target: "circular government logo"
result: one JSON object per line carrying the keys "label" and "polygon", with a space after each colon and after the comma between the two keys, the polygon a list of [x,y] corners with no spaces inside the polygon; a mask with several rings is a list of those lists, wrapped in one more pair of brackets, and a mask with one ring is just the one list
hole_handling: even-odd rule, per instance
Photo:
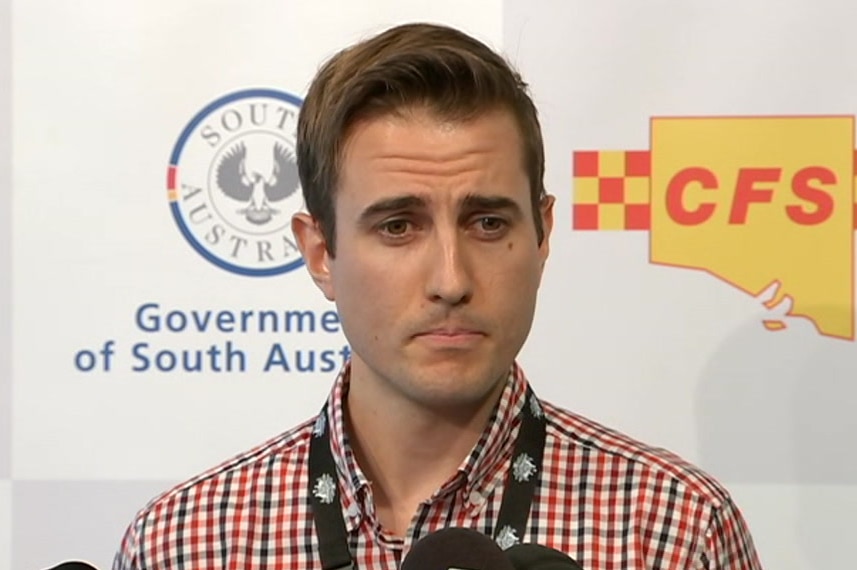
{"label": "circular government logo", "polygon": [[288,93],[267,89],[253,89],[240,91],[221,97],[201,110],[184,128],[171,154],[167,182],[170,207],[182,234],[199,254],[219,267],[238,274],[253,276],[270,276],[290,271],[302,265],[303,261],[290,229],[291,216],[303,207],[295,157],[296,123],[301,100]]}

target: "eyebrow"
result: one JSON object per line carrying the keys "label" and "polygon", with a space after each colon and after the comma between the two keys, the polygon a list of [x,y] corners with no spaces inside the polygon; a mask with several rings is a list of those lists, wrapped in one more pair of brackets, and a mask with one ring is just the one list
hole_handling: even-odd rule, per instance
{"label": "eyebrow", "polygon": [[511,210],[516,216],[522,213],[519,205],[513,200],[504,196],[489,196],[470,194],[464,197],[462,204],[463,208],[467,210],[502,210],[500,209]]}
{"label": "eyebrow", "polygon": [[[421,209],[427,207],[428,203],[424,198],[416,195],[406,195],[380,200],[366,207],[359,216],[359,222],[365,223],[377,217],[394,212],[409,209]],[[461,202],[462,209],[466,211],[481,210],[510,210],[514,216],[523,215],[520,206],[513,200],[504,196],[489,196],[473,194],[467,194]]]}
{"label": "eyebrow", "polygon": [[406,209],[423,208],[427,205],[426,201],[421,197],[414,195],[407,195],[381,200],[370,205],[361,212],[359,219],[362,223],[381,215]]}

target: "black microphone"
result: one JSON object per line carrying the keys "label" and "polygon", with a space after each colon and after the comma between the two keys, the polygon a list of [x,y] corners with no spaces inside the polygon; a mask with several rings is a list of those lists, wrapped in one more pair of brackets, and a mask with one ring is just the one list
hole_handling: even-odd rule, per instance
{"label": "black microphone", "polygon": [[67,561],[60,564],[47,570],[97,570],[95,567],[85,562],[79,561]]}
{"label": "black microphone", "polygon": [[445,528],[429,534],[417,541],[413,546],[402,563],[401,570],[516,570],[503,550],[489,537],[475,530],[463,528]]}
{"label": "black microphone", "polygon": [[545,546],[534,544],[516,544],[505,551],[515,570],[584,570],[577,562],[562,552]]}

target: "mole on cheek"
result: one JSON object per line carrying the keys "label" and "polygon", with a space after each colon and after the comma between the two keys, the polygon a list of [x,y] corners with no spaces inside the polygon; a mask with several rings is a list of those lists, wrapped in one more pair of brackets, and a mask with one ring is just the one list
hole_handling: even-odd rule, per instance
{"label": "mole on cheek", "polygon": [[507,245],[508,250],[510,250],[510,252],[513,248],[513,242],[509,242]]}

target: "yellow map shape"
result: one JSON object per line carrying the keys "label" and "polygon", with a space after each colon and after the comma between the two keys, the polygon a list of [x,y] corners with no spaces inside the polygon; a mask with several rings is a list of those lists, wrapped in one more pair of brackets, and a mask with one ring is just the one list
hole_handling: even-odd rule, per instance
{"label": "yellow map shape", "polygon": [[[653,118],[651,128],[651,262],[705,270],[756,297],[774,281],[782,284],[769,306],[788,296],[794,301],[791,315],[808,317],[822,334],[854,339],[853,235],[854,231],[854,117],[742,117],[730,118],[703,117],[697,118]],[[765,324],[773,329],[786,326],[773,320]],[[740,177],[744,192],[736,192]]]}

